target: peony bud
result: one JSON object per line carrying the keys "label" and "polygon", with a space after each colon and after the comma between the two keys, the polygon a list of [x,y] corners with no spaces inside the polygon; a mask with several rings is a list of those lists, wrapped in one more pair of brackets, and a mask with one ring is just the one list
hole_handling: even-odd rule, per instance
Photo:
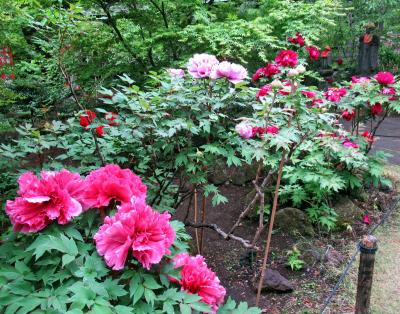
{"label": "peony bud", "polygon": [[299,75],[299,72],[295,69],[290,69],[288,72],[288,77],[293,77]]}
{"label": "peony bud", "polygon": [[284,88],[284,86],[280,80],[276,79],[271,82],[271,87],[274,89],[279,89]]}
{"label": "peony bud", "polygon": [[300,65],[296,67],[295,69],[295,71],[296,69],[299,74],[303,74],[306,70],[306,68],[302,65]]}

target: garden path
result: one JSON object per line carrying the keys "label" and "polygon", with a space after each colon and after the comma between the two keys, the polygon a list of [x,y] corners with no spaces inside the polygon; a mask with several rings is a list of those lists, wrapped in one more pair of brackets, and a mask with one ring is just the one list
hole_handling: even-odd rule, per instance
{"label": "garden path", "polygon": [[382,150],[394,156],[389,158],[390,163],[397,165],[400,165],[400,117],[392,117],[384,120],[384,121],[378,130],[376,136],[379,138],[374,145],[373,148],[374,151],[378,150]]}

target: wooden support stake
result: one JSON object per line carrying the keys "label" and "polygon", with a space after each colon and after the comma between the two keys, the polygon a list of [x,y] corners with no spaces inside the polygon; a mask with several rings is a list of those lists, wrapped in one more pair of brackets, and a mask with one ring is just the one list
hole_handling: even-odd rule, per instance
{"label": "wooden support stake", "polygon": [[[197,190],[195,187],[194,194],[194,221],[196,225],[198,221],[198,203],[197,194]],[[197,229],[195,229],[195,234],[197,250],[197,254],[201,254],[200,251],[200,245],[199,238],[199,234]]]}
{"label": "wooden support stake", "polygon": [[369,235],[364,237],[360,244],[360,262],[359,267],[357,288],[356,305],[355,314],[366,314],[370,313],[370,301],[374,267],[375,259],[375,254],[377,250],[377,238],[373,236]]}
{"label": "wooden support stake", "polygon": [[[202,204],[202,224],[205,224],[206,216],[206,197],[203,191]],[[203,248],[204,230],[205,232],[204,228],[201,229],[200,240],[200,253],[202,256],[203,252]]]}

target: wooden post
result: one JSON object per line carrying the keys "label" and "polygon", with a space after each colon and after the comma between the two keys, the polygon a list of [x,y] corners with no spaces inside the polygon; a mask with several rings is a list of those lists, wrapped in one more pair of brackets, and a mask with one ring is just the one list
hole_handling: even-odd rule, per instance
{"label": "wooden post", "polygon": [[368,236],[364,236],[360,244],[360,262],[359,267],[357,288],[356,305],[355,314],[366,314],[370,313],[370,301],[374,267],[375,259],[375,254],[377,250],[377,238],[373,236],[369,235]]}

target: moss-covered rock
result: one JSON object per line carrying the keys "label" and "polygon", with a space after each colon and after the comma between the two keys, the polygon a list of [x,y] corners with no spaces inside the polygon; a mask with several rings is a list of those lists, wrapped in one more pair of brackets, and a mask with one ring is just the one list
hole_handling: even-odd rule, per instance
{"label": "moss-covered rock", "polygon": [[276,213],[275,226],[280,229],[284,233],[286,233],[294,235],[299,234],[303,236],[314,236],[315,232],[312,223],[306,214],[301,210],[296,208],[288,207],[280,210]]}

